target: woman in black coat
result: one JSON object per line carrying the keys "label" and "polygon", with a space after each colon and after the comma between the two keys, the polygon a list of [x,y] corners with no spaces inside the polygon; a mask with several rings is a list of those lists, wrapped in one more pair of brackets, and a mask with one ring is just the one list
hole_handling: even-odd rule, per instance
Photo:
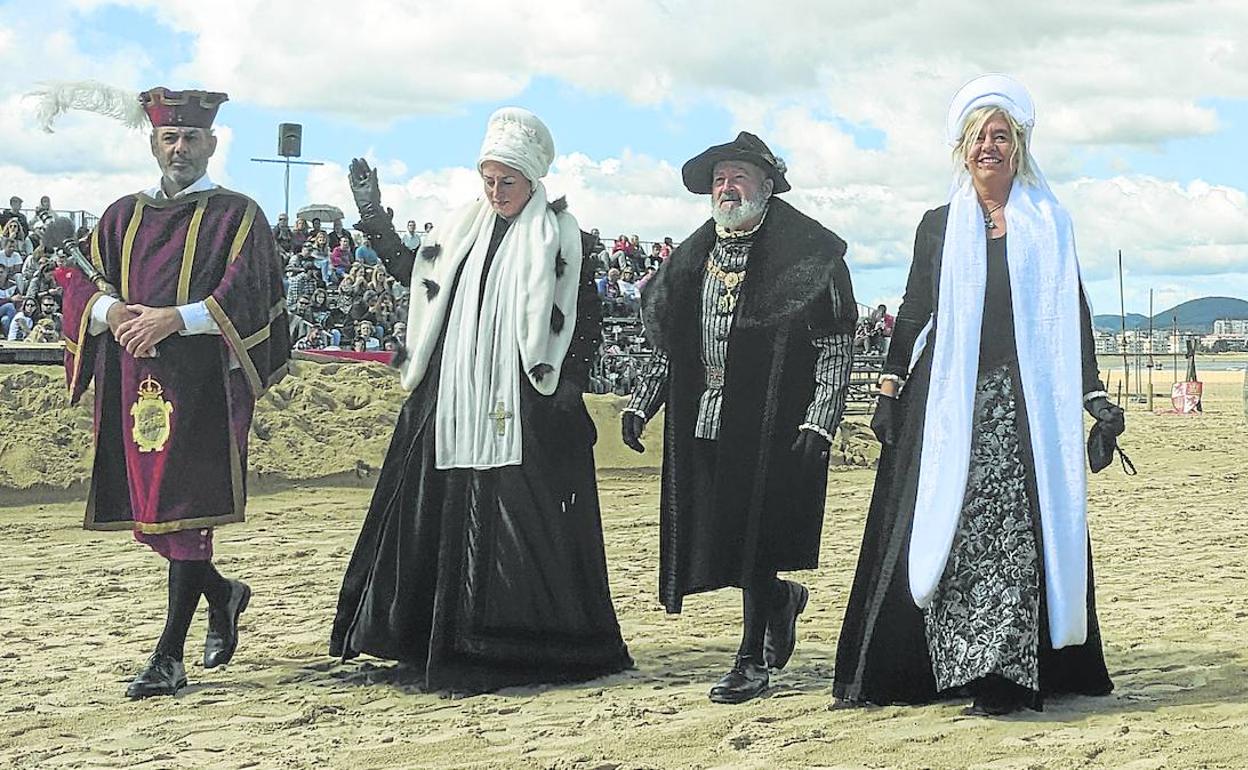
{"label": "woman in black coat", "polygon": [[970,713],[1001,714],[1041,705],[1044,692],[1106,693],[1113,689],[1102,657],[1086,524],[1086,480],[1082,451],[1082,406],[1114,434],[1123,428],[1122,411],[1109,402],[1097,373],[1088,307],[1083,295],[1069,218],[1053,196],[1027,149],[1034,112],[1026,89],[1008,77],[993,75],[972,80],[954,99],[948,127],[958,169],[949,204],[926,213],[917,231],[913,263],[895,325],[872,426],[884,446],[849,605],[839,641],[834,690],[839,703],[921,703],[964,691],[975,697]]}

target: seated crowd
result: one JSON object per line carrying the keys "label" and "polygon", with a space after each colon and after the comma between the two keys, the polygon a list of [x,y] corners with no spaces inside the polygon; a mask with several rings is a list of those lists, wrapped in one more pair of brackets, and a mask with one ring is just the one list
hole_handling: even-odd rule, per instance
{"label": "seated crowd", "polygon": [[42,243],[42,232],[55,216],[48,196],[42,197],[37,208],[28,216],[22,209],[22,198],[13,195],[9,202],[9,208],[0,213],[0,340],[18,342],[57,342],[61,340],[62,320],[60,311],[62,290],[53,277],[54,270],[61,263],[62,255],[56,245]]}
{"label": "seated crowd", "polygon": [[[310,225],[300,218],[291,229],[284,215],[279,215],[273,234],[286,263],[287,294],[291,339],[296,350],[347,350],[361,352],[392,351],[397,349],[404,334],[409,290],[390,276],[366,237],[346,230],[340,219],[333,222],[330,230],[323,230],[320,219],[313,219]],[[405,241],[420,246],[414,222],[409,222]]]}
{"label": "seated crowd", "polygon": [[[408,307],[408,289],[391,277],[366,237],[345,228],[340,218],[324,229],[321,220],[297,218],[292,228],[282,213],[272,231],[286,265],[287,293],[291,338],[295,350],[345,350],[363,352],[398,350],[404,337]],[[596,247],[588,254],[603,307],[603,341],[591,375],[592,392],[630,394],[650,355],[641,328],[640,297],[651,277],[675,247],[670,237],[650,244],[622,234],[609,245],[593,230]],[[63,260],[61,249],[40,242],[43,230],[55,215],[47,195],[29,217],[21,208],[22,200],[14,195],[7,210],[0,212],[0,341],[55,342],[61,340],[61,289],[52,275]],[[400,234],[405,246],[418,250],[423,235],[433,228],[430,222],[419,228],[413,219]]]}

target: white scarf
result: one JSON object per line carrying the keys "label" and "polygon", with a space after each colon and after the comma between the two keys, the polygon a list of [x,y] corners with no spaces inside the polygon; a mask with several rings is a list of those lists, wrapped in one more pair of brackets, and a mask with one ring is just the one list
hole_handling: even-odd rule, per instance
{"label": "white scarf", "polygon": [[[497,215],[484,198],[460,209],[425,238],[425,248],[441,246],[433,261],[418,255],[413,271],[406,343],[409,355],[402,368],[402,385],[413,390],[424,378],[444,321],[446,325],[435,417],[436,468],[488,468],[521,464],[520,379],[522,371],[541,396],[553,395],[559,381],[561,365],[570,344],[576,319],[578,286],[582,257],[579,225],[570,213],[551,211],[543,183],[536,182],[531,199],[509,227],[498,248],[481,292],[486,255]],[[551,329],[552,311],[556,306],[566,319],[558,334]],[[531,373],[540,363],[553,368],[538,381]],[[460,264],[464,265],[458,291],[451,292]],[[565,266],[557,279],[556,260],[561,256]],[[427,281],[439,287],[431,301]]]}
{"label": "white scarf", "polygon": [[[1055,649],[1086,641],[1087,528],[1086,523],[1086,472],[1083,459],[1080,297],[1081,287],[1073,229],[1068,215],[1055,198],[1032,160],[1036,182],[1016,179],[1004,210],[1009,236],[1008,259],[1016,344],[1039,499],[1050,642]],[[910,591],[918,607],[929,606],[945,568],[959,520],[966,489],[986,275],[986,238],[982,211],[969,176],[962,172],[953,182],[943,248],[930,387],[927,400],[915,514],[909,552]]]}

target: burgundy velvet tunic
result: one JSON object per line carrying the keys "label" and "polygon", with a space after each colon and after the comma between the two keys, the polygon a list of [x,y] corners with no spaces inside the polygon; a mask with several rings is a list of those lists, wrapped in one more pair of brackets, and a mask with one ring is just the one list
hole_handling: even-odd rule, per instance
{"label": "burgundy velvet tunic", "polygon": [[[108,333],[89,335],[90,310],[103,294],[78,271],[70,271],[65,291],[66,371],[71,400],[76,403],[94,379],[96,453],[84,527],[97,530],[132,529],[140,539],[243,520],[247,437],[255,399],[285,374],[290,350],[280,261],[268,223],[256,203],[240,193],[218,188],[169,200],[157,200],[140,193],[117,200],[105,212],[90,240],[90,258],[126,302],[162,308],[204,301],[222,334],[173,335],[158,344],[156,358],[132,358]],[[239,368],[231,372],[231,353]]]}

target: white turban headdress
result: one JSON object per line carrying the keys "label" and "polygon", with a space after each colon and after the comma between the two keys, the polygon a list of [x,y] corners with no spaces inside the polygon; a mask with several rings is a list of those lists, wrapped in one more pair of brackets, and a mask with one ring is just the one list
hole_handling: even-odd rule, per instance
{"label": "white turban headdress", "polygon": [[479,155],[478,168],[487,160],[494,160],[521,171],[530,183],[534,184],[547,174],[555,156],[555,148],[553,138],[546,125],[533,113],[520,107],[505,107],[497,110],[490,117]]}
{"label": "white turban headdress", "polygon": [[973,79],[958,90],[951,102],[947,119],[947,139],[950,145],[955,147],[959,144],[967,117],[977,108],[987,106],[997,107],[1008,112],[1023,129],[1028,141],[1035,122],[1035,111],[1034,104],[1027,89],[1015,79],[1003,74],[986,74]]}

